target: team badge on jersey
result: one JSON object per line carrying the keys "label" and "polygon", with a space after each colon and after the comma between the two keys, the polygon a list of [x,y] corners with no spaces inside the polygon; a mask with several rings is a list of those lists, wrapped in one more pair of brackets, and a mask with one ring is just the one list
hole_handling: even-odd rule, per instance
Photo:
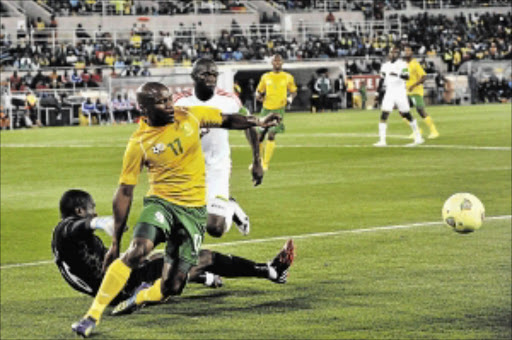
{"label": "team badge on jersey", "polygon": [[152,150],[154,154],[158,154],[157,155],[162,153],[165,149],[165,144],[161,143],[158,143],[158,144],[152,147]]}

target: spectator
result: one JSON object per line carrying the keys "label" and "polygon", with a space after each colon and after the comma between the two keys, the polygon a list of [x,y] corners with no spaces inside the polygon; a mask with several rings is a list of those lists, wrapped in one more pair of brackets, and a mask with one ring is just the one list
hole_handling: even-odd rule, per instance
{"label": "spectator", "polygon": [[345,97],[346,97],[345,90],[346,90],[344,78],[342,73],[340,73],[338,78],[335,79],[334,84],[334,91],[338,96],[338,101],[340,110],[341,108],[346,108]]}
{"label": "spectator", "polygon": [[345,86],[346,90],[346,100],[347,108],[352,108],[353,106],[353,104],[352,95],[355,89],[354,85],[354,81],[353,81],[351,76],[348,76]]}
{"label": "spectator", "polygon": [[27,94],[25,104],[26,109],[26,113],[24,117],[25,125],[27,127],[41,127],[42,125],[39,119],[38,118],[38,99],[32,91],[31,91]]}
{"label": "spectator", "polygon": [[97,98],[96,100],[95,107],[95,111],[98,113],[99,117],[99,123],[102,124],[102,122],[108,122],[108,117],[107,106],[101,102],[100,98]]}
{"label": "spectator", "polygon": [[3,130],[10,128],[10,121],[9,117],[4,110],[4,108],[1,104],[0,107],[0,129]]}
{"label": "spectator", "polygon": [[78,74],[77,69],[74,69],[70,80],[73,85],[78,87],[82,85],[82,77]]}
{"label": "spectator", "polygon": [[80,39],[89,39],[90,37],[90,36],[85,30],[82,26],[83,25],[79,23],[75,31],[75,36]]}
{"label": "spectator", "polygon": [[119,94],[111,103],[112,110],[115,122],[119,123],[122,122],[126,122],[127,120],[127,109],[126,104],[123,99],[121,95]]}
{"label": "spectator", "polygon": [[82,103],[81,110],[83,115],[88,117],[89,123],[89,125],[92,125],[93,121],[93,117],[95,117],[98,122],[100,122],[100,117],[99,113],[96,109],[96,105],[92,102],[90,97],[87,97],[85,101]]}
{"label": "spectator", "polygon": [[324,112],[328,105],[328,96],[330,92],[331,86],[330,87],[330,82],[327,76],[327,73],[322,73],[320,77],[321,78],[318,78],[315,84],[315,89],[318,94],[319,98],[319,110],[320,112]]}
{"label": "spectator", "polygon": [[18,90],[22,80],[20,76],[19,78],[17,71],[15,70],[9,79],[11,90],[16,91],[14,90]]}
{"label": "spectator", "polygon": [[366,83],[364,80],[362,83],[359,91],[361,96],[361,107],[363,110],[366,109],[367,95],[367,90]]}

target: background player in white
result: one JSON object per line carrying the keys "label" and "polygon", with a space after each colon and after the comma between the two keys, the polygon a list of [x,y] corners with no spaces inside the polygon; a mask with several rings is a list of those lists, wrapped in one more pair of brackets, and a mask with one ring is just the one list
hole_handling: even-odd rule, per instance
{"label": "background player in white", "polygon": [[400,50],[397,46],[391,48],[389,58],[391,59],[383,64],[380,72],[383,79],[386,90],[382,103],[382,112],[379,127],[379,141],[373,145],[380,147],[387,145],[386,140],[387,120],[390,113],[396,104],[399,111],[400,115],[408,121],[412,129],[414,136],[414,142],[407,145],[414,146],[424,142],[418,129],[417,123],[410,113],[410,108],[406,91],[406,81],[409,77],[408,66],[406,62],[399,58]]}
{"label": "background player in white", "polygon": [[[235,200],[230,198],[229,187],[231,168],[230,148],[228,131],[224,129],[213,128],[202,130],[202,146],[205,159],[206,169],[207,204],[208,217],[207,222],[207,231],[211,236],[219,237],[229,230],[233,220],[242,234],[247,235],[250,230],[249,219]],[[201,58],[194,63],[191,75],[194,82],[194,89],[190,91],[184,91],[174,96],[174,106],[214,106],[226,114],[233,113],[248,113],[236,95],[217,88],[218,68],[213,60]],[[263,170],[260,159],[258,135],[257,130],[252,128],[245,131],[253,152],[253,162],[252,173],[254,185],[259,185],[263,177]]]}

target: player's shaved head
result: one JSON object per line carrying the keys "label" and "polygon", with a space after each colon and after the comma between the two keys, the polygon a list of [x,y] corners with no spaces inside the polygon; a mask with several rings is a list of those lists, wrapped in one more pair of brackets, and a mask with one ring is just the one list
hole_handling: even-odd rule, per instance
{"label": "player's shaved head", "polygon": [[77,216],[77,209],[80,208],[84,210],[87,210],[88,205],[95,205],[92,196],[87,192],[82,190],[76,189],[70,189],[64,193],[61,197],[60,202],[60,208],[61,218],[64,218],[72,216]]}
{"label": "player's shaved head", "polygon": [[214,95],[215,87],[217,86],[218,70],[216,63],[212,59],[204,58],[200,58],[194,63],[192,71],[191,76],[194,82],[195,95],[201,100],[205,101],[210,99]]}
{"label": "player's shaved head", "polygon": [[199,58],[194,62],[192,70],[192,75],[193,75],[198,72],[198,70],[202,67],[212,65],[216,65],[214,61],[215,60],[213,60],[209,58]]}
{"label": "player's shaved head", "polygon": [[282,70],[283,61],[283,57],[279,54],[274,54],[271,60],[273,66],[273,70],[276,72],[278,72]]}
{"label": "player's shaved head", "polygon": [[168,87],[161,83],[157,82],[148,82],[139,87],[137,91],[137,101],[144,115],[146,115],[150,126],[162,126],[174,122],[174,111],[172,105],[172,98]]}
{"label": "player's shaved head", "polygon": [[147,82],[139,87],[136,92],[137,100],[140,106],[146,107],[150,106],[155,103],[156,99],[161,96],[163,91],[168,91],[168,88],[164,84],[157,82]]}

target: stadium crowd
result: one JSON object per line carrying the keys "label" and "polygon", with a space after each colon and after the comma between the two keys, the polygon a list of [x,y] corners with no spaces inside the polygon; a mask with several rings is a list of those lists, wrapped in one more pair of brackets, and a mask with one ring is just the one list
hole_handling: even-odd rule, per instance
{"label": "stadium crowd", "polygon": [[[2,63],[4,67],[9,65],[21,70],[34,70],[51,67],[74,67],[80,69],[87,67],[104,66],[114,68],[117,73],[162,66],[167,67],[183,63],[189,66],[192,61],[200,57],[210,57],[217,61],[264,60],[274,53],[280,53],[288,60],[334,58],[352,56],[385,56],[390,47],[404,40],[413,45],[415,52],[421,56],[441,56],[450,71],[456,71],[462,62],[469,60],[494,59],[512,59],[512,14],[489,14],[466,16],[462,13],[453,20],[441,15],[431,15],[426,12],[415,16],[401,16],[402,36],[395,34],[382,34],[371,37],[367,35],[348,31],[341,19],[331,24],[330,29],[324,38],[305,31],[302,38],[285,38],[281,32],[272,30],[268,38],[256,22],[244,33],[237,22],[233,20],[230,30],[224,30],[218,39],[211,39],[205,35],[201,22],[188,27],[182,24],[173,32],[158,32],[158,39],[143,25],[134,24],[128,40],[113,40],[112,35],[98,27],[93,38],[79,23],[75,33],[78,40],[74,46],[71,42],[59,44],[54,50],[47,39],[41,39],[32,44],[28,41],[18,40],[18,44],[14,45],[2,30],[1,36],[3,45]],[[38,28],[37,20],[33,25]]]}
{"label": "stadium crowd", "polygon": [[[89,15],[103,13],[110,15],[178,15],[195,13],[194,2],[186,0],[160,1],[144,0],[70,0],[66,1],[54,0],[36,0],[40,4],[48,5],[54,12],[60,16],[77,15]],[[206,14],[227,11],[243,11],[245,7],[239,0],[203,0],[198,2],[197,11],[200,13]]]}

